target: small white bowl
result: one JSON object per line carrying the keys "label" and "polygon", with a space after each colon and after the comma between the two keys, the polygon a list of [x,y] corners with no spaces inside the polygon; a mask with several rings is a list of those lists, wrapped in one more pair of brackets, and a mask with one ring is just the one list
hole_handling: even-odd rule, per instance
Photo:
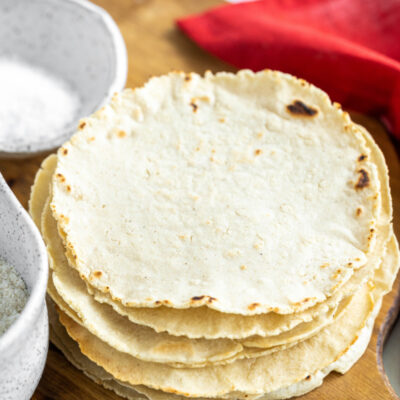
{"label": "small white bowl", "polygon": [[46,249],[38,230],[29,216],[15,197],[0,173],[0,257],[15,268],[23,279],[27,286],[29,297],[24,309],[17,319],[11,326],[0,338],[0,400],[30,400],[42,374],[46,359],[48,347],[48,318],[45,299],[48,275],[48,263]]}
{"label": "small white bowl", "polygon": [[127,57],[125,44],[116,24],[107,12],[85,0],[0,0],[0,57],[16,59],[48,71],[53,75],[66,81],[81,96],[81,105],[78,115],[61,131],[50,140],[45,142],[34,142],[24,145],[10,142],[5,148],[0,148],[0,157],[24,157],[50,150],[58,147],[74,133],[79,119],[92,113],[106,103],[115,92],[124,89],[127,75]]}

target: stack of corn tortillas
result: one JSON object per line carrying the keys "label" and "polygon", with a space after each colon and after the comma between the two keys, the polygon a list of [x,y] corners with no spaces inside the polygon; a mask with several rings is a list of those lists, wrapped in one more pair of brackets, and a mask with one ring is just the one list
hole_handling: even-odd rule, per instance
{"label": "stack of corn tortillas", "polygon": [[235,75],[226,73],[200,75],[176,73],[152,79],[141,89],[123,91],[107,106],[80,123],[78,134],[43,162],[32,189],[30,211],[47,244],[51,271],[48,292],[51,298],[52,339],[70,361],[97,382],[129,399],[217,398],[232,399],[280,399],[300,395],[320,385],[330,371],[346,372],[366,349],[383,294],[389,292],[399,266],[397,243],[391,227],[392,212],[387,169],[382,154],[369,134],[349,118],[322,90],[283,73],[242,71]]}

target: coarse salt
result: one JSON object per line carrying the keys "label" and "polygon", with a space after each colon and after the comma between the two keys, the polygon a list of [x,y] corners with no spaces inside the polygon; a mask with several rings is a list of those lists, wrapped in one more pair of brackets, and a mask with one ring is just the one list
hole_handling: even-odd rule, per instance
{"label": "coarse salt", "polygon": [[0,259],[0,336],[5,332],[18,317],[26,303],[28,297],[28,293],[24,282],[13,266],[6,263]]}
{"label": "coarse salt", "polygon": [[18,60],[4,58],[0,58],[0,148],[11,152],[22,147],[30,150],[30,145],[50,141],[60,135],[60,131],[75,119],[81,103],[79,96],[66,82],[46,71]]}

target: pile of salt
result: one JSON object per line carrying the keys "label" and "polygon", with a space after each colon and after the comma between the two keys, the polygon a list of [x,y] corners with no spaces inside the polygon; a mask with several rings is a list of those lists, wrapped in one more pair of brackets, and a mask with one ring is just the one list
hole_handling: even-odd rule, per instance
{"label": "pile of salt", "polygon": [[11,151],[21,148],[30,149],[30,145],[50,141],[60,135],[60,131],[75,119],[80,106],[80,100],[78,95],[67,83],[46,71],[17,60],[2,58],[0,63],[0,149]]}

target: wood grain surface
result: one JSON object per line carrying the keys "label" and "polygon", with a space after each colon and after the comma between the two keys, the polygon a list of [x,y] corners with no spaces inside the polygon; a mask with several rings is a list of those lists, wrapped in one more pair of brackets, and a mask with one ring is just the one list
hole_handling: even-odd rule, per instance
{"label": "wood grain surface", "polygon": [[[195,71],[201,73],[208,69],[215,71],[235,69],[204,52],[179,32],[174,25],[174,20],[178,17],[202,11],[221,2],[217,0],[97,0],[93,1],[107,10],[117,22],[126,42],[129,59],[129,72],[127,86],[134,87],[143,84],[151,75],[158,75],[173,70]],[[375,326],[372,339],[365,354],[355,366],[344,376],[334,373],[327,377],[321,387],[300,398],[305,400],[362,399],[397,399],[384,374],[382,363],[382,351],[383,343],[390,327],[397,315],[399,304],[400,279],[397,279],[394,290],[386,296]],[[33,397],[34,400],[87,400],[120,399],[117,395],[98,386],[69,364],[65,357],[51,344],[47,363],[42,379]],[[395,215],[395,230],[399,235],[398,222],[400,211],[400,164],[395,148],[387,133],[376,120],[352,113],[353,119],[367,127],[384,152],[389,166]],[[26,207],[32,182],[44,155],[26,160],[0,160],[0,170],[22,204]]]}

